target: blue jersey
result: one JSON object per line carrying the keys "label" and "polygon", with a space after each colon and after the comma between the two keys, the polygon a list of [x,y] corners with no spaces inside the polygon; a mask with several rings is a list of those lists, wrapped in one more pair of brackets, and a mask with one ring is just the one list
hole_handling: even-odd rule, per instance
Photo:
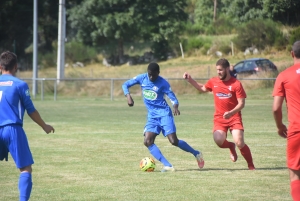
{"label": "blue jersey", "polygon": [[23,125],[23,120],[25,109],[29,115],[36,110],[31,100],[29,90],[27,83],[11,75],[5,74],[0,76],[0,126],[6,126],[4,125],[14,124]]}
{"label": "blue jersey", "polygon": [[143,74],[141,74],[125,82],[122,86],[123,91],[125,96],[129,93],[129,88],[134,85],[138,84],[141,86],[144,103],[148,111],[148,117],[156,118],[165,116],[172,115],[172,111],[164,97],[166,94],[174,106],[174,104],[179,104],[177,99],[171,88],[169,83],[163,78],[159,75],[157,78],[154,82],[150,81],[150,80],[147,73]]}

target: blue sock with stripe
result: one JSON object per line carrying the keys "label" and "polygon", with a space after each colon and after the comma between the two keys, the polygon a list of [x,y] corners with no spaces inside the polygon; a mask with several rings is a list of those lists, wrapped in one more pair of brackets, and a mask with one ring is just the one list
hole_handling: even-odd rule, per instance
{"label": "blue sock with stripe", "polygon": [[198,155],[199,153],[200,152],[194,149],[188,144],[184,141],[183,140],[179,140],[178,145],[179,148],[187,152],[188,152],[192,153],[196,158],[197,153]]}
{"label": "blue sock with stripe", "polygon": [[20,201],[28,201],[30,197],[32,186],[32,182],[31,173],[27,172],[24,172],[20,174],[19,181],[19,187],[20,197]]}
{"label": "blue sock with stripe", "polygon": [[152,145],[148,147],[148,149],[153,156],[165,166],[169,166],[170,167],[172,166],[163,155],[159,149],[155,144],[152,144]]}

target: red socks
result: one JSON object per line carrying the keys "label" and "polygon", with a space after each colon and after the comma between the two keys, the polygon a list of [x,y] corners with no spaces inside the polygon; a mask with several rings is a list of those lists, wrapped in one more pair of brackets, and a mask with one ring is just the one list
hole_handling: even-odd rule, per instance
{"label": "red socks", "polygon": [[300,201],[300,180],[295,180],[290,183],[291,189],[291,195],[294,201]]}
{"label": "red socks", "polygon": [[251,170],[254,170],[255,169],[252,158],[251,152],[248,146],[245,144],[243,148],[241,149],[240,150],[241,153],[243,157],[244,157],[248,164],[248,168]]}

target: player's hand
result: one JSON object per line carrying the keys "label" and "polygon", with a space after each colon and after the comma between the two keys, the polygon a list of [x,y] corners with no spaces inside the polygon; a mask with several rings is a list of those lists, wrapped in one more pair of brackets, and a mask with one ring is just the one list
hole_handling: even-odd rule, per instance
{"label": "player's hand", "polygon": [[230,119],[228,118],[232,117],[232,113],[229,111],[228,111],[224,113],[223,116],[224,119]]}
{"label": "player's hand", "polygon": [[282,126],[280,128],[279,127],[277,132],[278,134],[278,135],[284,138],[287,138],[287,129],[285,125],[283,123]]}
{"label": "player's hand", "polygon": [[183,74],[183,78],[188,81],[189,81],[189,80],[191,77],[191,75],[186,72]]}
{"label": "player's hand", "polygon": [[178,104],[174,104],[173,107],[174,108],[173,112],[174,116],[180,115],[180,112],[178,108]]}
{"label": "player's hand", "polygon": [[126,94],[128,95],[125,97],[127,97],[127,101],[129,106],[130,107],[134,106],[134,102],[130,94]]}
{"label": "player's hand", "polygon": [[53,134],[55,131],[55,130],[51,125],[45,124],[45,126],[43,128],[44,131],[48,134],[52,132]]}

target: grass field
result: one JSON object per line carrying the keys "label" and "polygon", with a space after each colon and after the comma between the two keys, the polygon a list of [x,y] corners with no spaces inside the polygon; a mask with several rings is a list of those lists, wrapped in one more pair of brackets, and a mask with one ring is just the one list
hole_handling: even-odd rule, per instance
{"label": "grass field", "polygon": [[[130,201],[145,200],[188,201],[199,200],[212,201],[229,200],[244,201],[291,200],[289,192],[289,180],[286,165],[285,151],[286,141],[277,135],[271,109],[272,99],[264,94],[271,94],[271,89],[265,89],[255,93],[250,91],[243,112],[243,116],[245,131],[245,140],[251,150],[256,168],[255,172],[247,170],[247,164],[238,151],[239,160],[233,164],[229,157],[229,150],[220,149],[214,143],[212,137],[213,97],[209,94],[187,96],[183,95],[179,96],[181,116],[175,117],[178,137],[204,153],[205,165],[203,170],[198,170],[195,158],[190,154],[170,145],[167,139],[161,135],[157,137],[156,142],[163,153],[176,169],[175,173],[161,173],[159,169],[163,166],[158,162],[156,172],[148,173],[139,171],[139,162],[143,157],[151,155],[143,144],[142,132],[146,118],[146,112],[140,96],[134,96],[135,104],[134,108],[129,108],[124,97],[117,98],[113,101],[99,98],[61,99],[55,102],[50,100],[42,101],[35,99],[34,103],[46,122],[54,126],[57,132],[47,135],[34,123],[26,115],[24,128],[27,134],[35,162],[33,166],[33,188],[30,201],[49,201],[68,200],[72,201],[111,200]],[[18,200],[18,181],[19,173],[10,157],[8,162],[0,162],[0,201]],[[267,98],[258,99],[259,93]],[[232,140],[230,134],[227,139]]]}

